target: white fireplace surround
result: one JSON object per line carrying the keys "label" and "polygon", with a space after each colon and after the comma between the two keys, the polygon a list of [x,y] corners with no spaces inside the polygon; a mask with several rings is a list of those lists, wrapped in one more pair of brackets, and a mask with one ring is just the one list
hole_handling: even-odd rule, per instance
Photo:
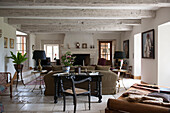
{"label": "white fireplace surround", "polygon": [[62,55],[66,53],[68,51],[69,51],[73,54],[90,54],[90,62],[91,66],[93,64],[95,64],[94,60],[96,57],[95,58],[96,54],[96,49],[92,49],[86,48],[88,49],[84,49],[78,48],[80,49],[73,48],[75,49],[61,49],[61,53]]}

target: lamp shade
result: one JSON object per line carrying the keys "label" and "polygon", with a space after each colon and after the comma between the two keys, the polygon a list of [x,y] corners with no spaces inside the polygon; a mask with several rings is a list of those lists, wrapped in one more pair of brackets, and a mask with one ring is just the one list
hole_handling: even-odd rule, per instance
{"label": "lamp shade", "polygon": [[40,59],[46,59],[46,55],[44,50],[35,50],[33,53],[33,59],[37,60]]}
{"label": "lamp shade", "polygon": [[115,59],[124,59],[125,57],[125,52],[121,51],[115,51],[114,58]]}

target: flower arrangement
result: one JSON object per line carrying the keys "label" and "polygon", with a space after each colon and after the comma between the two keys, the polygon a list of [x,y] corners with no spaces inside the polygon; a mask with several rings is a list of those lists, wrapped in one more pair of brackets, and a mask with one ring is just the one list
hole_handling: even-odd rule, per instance
{"label": "flower arrangement", "polygon": [[61,61],[64,65],[65,66],[72,66],[74,62],[75,57],[72,56],[71,52],[67,51],[69,52],[67,52],[62,56],[61,57]]}

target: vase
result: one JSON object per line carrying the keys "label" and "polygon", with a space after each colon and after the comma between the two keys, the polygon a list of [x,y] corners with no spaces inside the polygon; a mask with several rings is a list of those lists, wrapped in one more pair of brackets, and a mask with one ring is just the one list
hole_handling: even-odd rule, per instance
{"label": "vase", "polygon": [[14,64],[15,69],[18,73],[21,72],[22,72],[23,66],[23,64]]}
{"label": "vase", "polygon": [[70,71],[70,66],[64,66],[62,67],[63,71],[64,72],[69,73]]}

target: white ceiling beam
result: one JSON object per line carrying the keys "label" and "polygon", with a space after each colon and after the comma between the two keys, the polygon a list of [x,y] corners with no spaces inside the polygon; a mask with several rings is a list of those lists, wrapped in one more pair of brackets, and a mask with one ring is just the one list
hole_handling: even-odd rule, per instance
{"label": "white ceiling beam", "polygon": [[47,10],[39,9],[0,9],[0,17],[22,18],[26,18],[39,19],[37,18],[44,19],[137,19],[146,18],[155,17],[155,11],[143,10],[117,10],[99,9],[74,9],[70,10],[66,9],[45,9]]}
{"label": "white ceiling beam", "polygon": [[166,3],[170,3],[170,1],[168,0],[0,0],[0,6],[22,6],[20,7],[24,6],[22,5],[31,7],[38,6],[48,5],[51,6],[82,6],[84,7],[89,6],[87,7],[92,6],[104,6],[106,7],[119,5],[123,5],[127,6],[127,5],[131,6],[136,5],[147,5],[158,6],[159,4]]}
{"label": "white ceiling beam", "polygon": [[170,0],[0,0],[0,8],[7,8],[24,9],[134,9],[151,10],[156,10],[161,7],[170,7]]}
{"label": "white ceiling beam", "polygon": [[120,25],[104,25],[88,26],[80,26],[82,27],[74,26],[67,25],[63,26],[49,25],[21,25],[21,30],[25,31],[36,32],[61,32],[76,31],[131,31],[133,27],[132,26]]}
{"label": "white ceiling beam", "polygon": [[25,25],[23,24],[30,25],[82,25],[80,26],[85,25],[118,25],[116,24],[120,25],[118,24],[127,25],[139,25],[141,24],[141,20],[139,19],[127,19],[114,20],[110,19],[102,20],[97,19],[89,20],[82,19],[78,20],[72,19],[74,20],[62,19],[64,20],[56,19],[21,19],[13,18],[9,18],[8,21],[8,23],[13,25],[14,24],[18,24]]}

